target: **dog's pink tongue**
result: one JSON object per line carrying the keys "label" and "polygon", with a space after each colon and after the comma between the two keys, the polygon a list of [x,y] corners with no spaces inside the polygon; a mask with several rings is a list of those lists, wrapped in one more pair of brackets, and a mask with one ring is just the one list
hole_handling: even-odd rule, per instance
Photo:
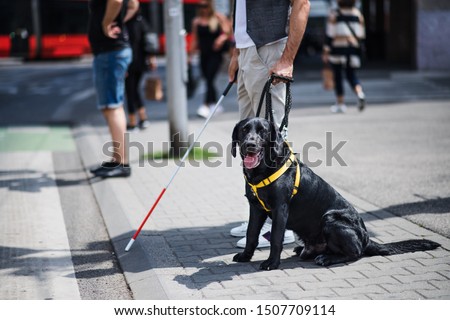
{"label": "dog's pink tongue", "polygon": [[254,154],[256,155],[247,155],[245,156],[243,161],[245,168],[250,169],[251,169],[255,168],[258,164],[258,155]]}

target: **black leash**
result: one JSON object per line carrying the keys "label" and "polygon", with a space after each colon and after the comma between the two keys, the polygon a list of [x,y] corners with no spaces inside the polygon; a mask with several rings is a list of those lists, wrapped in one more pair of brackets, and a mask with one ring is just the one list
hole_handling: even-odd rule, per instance
{"label": "black leash", "polygon": [[277,78],[285,81],[286,86],[285,109],[285,114],[279,129],[281,133],[288,125],[288,119],[289,115],[292,105],[292,101],[291,90],[290,86],[294,79],[286,77],[272,74],[267,81],[264,86],[259,103],[256,115],[256,117],[259,117],[261,112],[263,102],[265,97],[266,102],[265,119],[274,123],[275,123],[273,114],[272,101],[272,97],[270,92],[270,88],[274,79]]}

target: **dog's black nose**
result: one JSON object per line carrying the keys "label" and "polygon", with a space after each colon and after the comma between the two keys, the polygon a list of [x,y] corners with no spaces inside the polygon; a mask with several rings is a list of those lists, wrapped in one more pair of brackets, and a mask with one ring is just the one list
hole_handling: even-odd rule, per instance
{"label": "dog's black nose", "polygon": [[248,148],[256,148],[256,141],[255,141],[251,140],[253,141],[248,141],[245,143],[245,147]]}
{"label": "dog's black nose", "polygon": [[243,146],[245,150],[250,151],[252,151],[256,149],[257,145],[256,146],[256,141],[252,139],[253,140],[247,140],[244,144]]}

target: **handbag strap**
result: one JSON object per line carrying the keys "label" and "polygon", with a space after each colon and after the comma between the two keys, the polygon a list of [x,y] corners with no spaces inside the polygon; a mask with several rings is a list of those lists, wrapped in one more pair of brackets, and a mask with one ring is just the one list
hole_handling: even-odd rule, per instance
{"label": "handbag strap", "polygon": [[[358,42],[358,46],[360,46],[360,40],[353,28],[351,27],[350,23],[346,20],[342,21],[345,23],[350,31],[357,41]],[[343,15],[338,7],[336,10],[338,14],[338,16],[340,16],[342,17]]]}

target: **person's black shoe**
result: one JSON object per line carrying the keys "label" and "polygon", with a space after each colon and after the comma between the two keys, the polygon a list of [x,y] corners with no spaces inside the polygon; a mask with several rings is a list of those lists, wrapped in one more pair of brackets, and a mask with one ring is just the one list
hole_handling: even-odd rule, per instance
{"label": "person's black shoe", "polygon": [[358,109],[359,111],[363,111],[365,108],[365,99],[361,99],[361,97],[358,102]]}
{"label": "person's black shoe", "polygon": [[119,177],[129,177],[131,174],[131,167],[128,165],[124,165],[120,164],[113,167],[104,167],[101,169],[95,172],[95,176],[98,177],[106,178]]}
{"label": "person's black shoe", "polygon": [[142,131],[143,130],[149,127],[150,126],[150,122],[146,119],[144,120],[140,120],[139,123],[139,127]]}
{"label": "person's black shoe", "polygon": [[130,125],[128,124],[126,128],[127,132],[138,132],[139,130],[140,129],[136,126]]}
{"label": "person's black shoe", "polygon": [[358,109],[359,111],[363,111],[365,108],[366,104],[365,100],[365,96],[364,93],[360,93],[359,95],[358,93]]}
{"label": "person's black shoe", "polygon": [[90,169],[90,172],[93,174],[97,174],[95,173],[104,168],[112,168],[116,167],[120,165],[120,163],[112,161],[103,161],[102,164],[96,167]]}

